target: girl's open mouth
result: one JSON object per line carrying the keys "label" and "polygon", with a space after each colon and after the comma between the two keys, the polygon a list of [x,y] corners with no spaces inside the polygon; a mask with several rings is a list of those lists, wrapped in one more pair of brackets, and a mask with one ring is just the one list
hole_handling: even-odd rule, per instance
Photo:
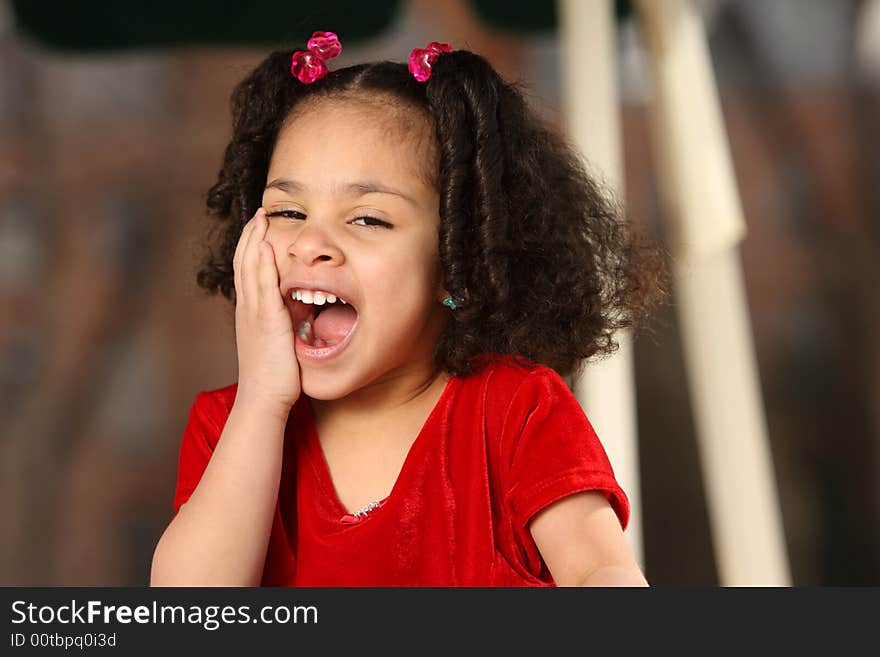
{"label": "girl's open mouth", "polygon": [[346,348],[354,334],[358,321],[358,314],[353,306],[338,301],[321,305],[311,304],[300,301],[293,301],[292,321],[294,325],[296,356],[309,359],[324,360],[335,356]]}

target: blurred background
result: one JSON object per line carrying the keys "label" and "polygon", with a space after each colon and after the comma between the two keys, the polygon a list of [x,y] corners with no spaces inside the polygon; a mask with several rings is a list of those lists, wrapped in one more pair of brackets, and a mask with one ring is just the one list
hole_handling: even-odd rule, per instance
{"label": "blurred background", "polygon": [[[136,9],[104,1],[46,10],[43,3],[0,1],[0,585],[141,585],[148,583],[152,552],[171,515],[179,441],[196,392],[228,385],[237,378],[232,307],[195,287],[198,250],[210,227],[203,206],[230,134],[229,95],[233,87],[270,49],[303,43],[315,28],[339,32],[345,50],[334,67],[380,58],[405,62],[411,49],[437,39],[484,54],[505,77],[527,83],[535,106],[551,123],[561,124],[558,32],[553,2],[474,2],[467,0],[402,0],[398,2],[250,3],[156,3]],[[876,0],[717,0],[697,2],[704,21],[748,232],[740,251],[792,581],[797,586],[880,585],[880,159],[880,3]],[[718,581],[674,300],[660,312],[654,335],[635,342],[645,572],[652,585],[713,587]],[[618,70],[624,145],[625,199],[630,221],[662,242],[666,240],[650,136],[650,88],[639,29],[626,2],[617,2]]]}

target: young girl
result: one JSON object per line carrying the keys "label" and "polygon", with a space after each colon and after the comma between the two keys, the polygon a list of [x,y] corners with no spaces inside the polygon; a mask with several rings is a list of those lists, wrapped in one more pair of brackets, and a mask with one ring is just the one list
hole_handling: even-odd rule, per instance
{"label": "young girl", "polygon": [[233,92],[233,136],[206,204],[222,226],[220,243],[199,274],[198,283],[234,302],[239,374],[237,384],[197,394],[182,439],[173,518],[153,553],[151,585],[429,586],[646,585],[624,537],[630,507],[594,430],[562,378],[589,356],[613,352],[612,332],[645,317],[662,289],[657,251],[638,245],[563,139],[540,123],[519,92],[477,54],[436,43],[413,51],[408,65],[382,61],[330,71],[326,63],[342,49],[335,34],[317,31],[304,50],[271,53]]}

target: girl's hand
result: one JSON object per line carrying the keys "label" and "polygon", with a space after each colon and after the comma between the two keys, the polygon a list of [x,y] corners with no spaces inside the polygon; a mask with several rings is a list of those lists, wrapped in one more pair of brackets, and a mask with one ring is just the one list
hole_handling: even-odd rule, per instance
{"label": "girl's hand", "polygon": [[269,228],[264,208],[260,208],[243,229],[233,259],[236,305],[235,318],[239,376],[236,401],[267,405],[285,417],[301,393],[300,368],[296,357],[292,321],[279,289],[279,275],[272,246],[263,241]]}

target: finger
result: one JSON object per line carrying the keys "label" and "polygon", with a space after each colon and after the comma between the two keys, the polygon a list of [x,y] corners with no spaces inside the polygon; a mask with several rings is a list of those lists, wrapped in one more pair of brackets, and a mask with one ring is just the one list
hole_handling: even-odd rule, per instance
{"label": "finger", "polygon": [[269,243],[261,239],[257,245],[259,252],[259,271],[258,278],[261,303],[265,303],[268,310],[278,310],[284,306],[279,288],[279,274],[275,258],[274,251]]}
{"label": "finger", "polygon": [[240,284],[240,276],[243,260],[243,256],[245,251],[251,234],[256,224],[256,218],[260,215],[260,211],[264,208],[259,208],[252,218],[244,226],[235,250],[233,260],[233,267],[236,278],[236,282]]}
{"label": "finger", "polygon": [[[241,253],[239,256],[238,275],[242,292],[247,296],[249,289],[248,279],[253,279],[256,272],[257,260],[255,252],[255,246],[254,235],[264,218],[265,211],[260,207],[248,223],[248,225],[242,233],[240,245],[241,247]],[[256,287],[250,290],[251,294],[256,291]]]}
{"label": "finger", "polygon": [[253,226],[253,216],[245,225],[239,238],[235,251],[233,259],[233,266],[234,282],[236,297],[236,306],[238,306],[244,294],[244,288],[242,274],[242,266],[243,254],[248,241],[248,238]]}
{"label": "finger", "polygon": [[247,238],[249,232],[253,226],[255,217],[256,217],[259,210],[255,213],[242,228],[242,232],[239,236],[233,259],[233,264],[236,269],[240,266],[241,258]]}
{"label": "finger", "polygon": [[263,238],[267,229],[267,221],[261,208],[255,216],[253,226],[249,233],[242,257],[242,281],[244,294],[256,302],[259,298],[259,270],[260,264],[259,243]]}

